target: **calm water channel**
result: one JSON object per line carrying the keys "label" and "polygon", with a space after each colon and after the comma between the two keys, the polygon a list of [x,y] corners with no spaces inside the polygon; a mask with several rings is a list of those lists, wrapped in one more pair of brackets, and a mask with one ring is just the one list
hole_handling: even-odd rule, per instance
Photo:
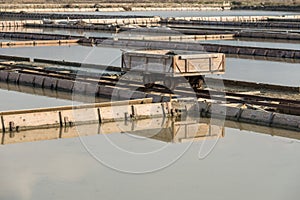
{"label": "calm water channel", "polygon": [[[199,159],[199,155],[206,154],[202,147],[203,142],[193,142],[186,151],[187,143],[167,143],[157,140],[136,138],[126,134],[92,135],[87,137],[34,142],[5,145],[0,147],[0,156],[2,160],[0,167],[2,171],[1,176],[0,199],[98,199],[102,197],[106,199],[154,199],[214,199],[261,199],[280,200],[284,199],[297,200],[300,194],[299,189],[299,175],[300,149],[299,140],[289,139],[229,128],[225,128],[225,137],[220,138],[216,145],[206,158]],[[162,163],[173,158],[175,152],[184,152],[181,157],[167,168],[151,173],[136,175],[119,172],[109,167],[118,167],[118,170],[135,169],[148,169],[152,167],[160,167]],[[140,151],[147,152],[164,147],[164,151],[152,157],[145,159],[134,159],[119,152],[109,142],[117,142],[116,144],[129,151]],[[36,134],[43,135],[43,130],[39,130]],[[207,142],[217,142],[207,138]],[[282,130],[272,130],[277,133]],[[91,133],[90,128],[87,133]]]}

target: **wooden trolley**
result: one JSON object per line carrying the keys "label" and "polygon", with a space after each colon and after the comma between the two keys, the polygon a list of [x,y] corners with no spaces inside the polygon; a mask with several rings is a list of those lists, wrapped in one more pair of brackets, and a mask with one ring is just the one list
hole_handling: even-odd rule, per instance
{"label": "wooden trolley", "polygon": [[210,74],[221,74],[225,73],[225,55],[221,53],[208,53],[185,51],[155,50],[143,50],[141,51],[133,51],[123,52],[122,57],[122,62],[121,66],[124,71],[128,71],[133,70],[142,72],[143,76],[143,83],[149,87],[157,81],[163,81],[166,87],[172,90],[179,84],[181,79],[178,77],[183,77],[194,87],[202,87],[204,82],[204,76]]}

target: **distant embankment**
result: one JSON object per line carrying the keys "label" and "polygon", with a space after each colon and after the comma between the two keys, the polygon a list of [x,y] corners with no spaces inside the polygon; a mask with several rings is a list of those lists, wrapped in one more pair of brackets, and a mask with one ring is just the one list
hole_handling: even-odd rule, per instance
{"label": "distant embankment", "polygon": [[234,10],[257,10],[274,11],[284,11],[295,12],[299,12],[300,10],[300,5],[275,5],[273,6],[232,6],[231,9]]}
{"label": "distant embankment", "polygon": [[181,10],[183,11],[196,10],[194,11],[203,10],[228,10],[231,8],[229,3],[200,4],[196,3],[180,3],[182,4],[174,3],[160,3],[159,6],[155,3],[144,3],[138,2],[140,3],[102,3],[100,4],[96,3],[90,4],[92,3],[70,4],[0,4],[0,11],[3,12],[104,12],[109,11],[107,12],[118,11],[161,11],[159,10],[166,11],[166,10],[173,11],[177,11]]}

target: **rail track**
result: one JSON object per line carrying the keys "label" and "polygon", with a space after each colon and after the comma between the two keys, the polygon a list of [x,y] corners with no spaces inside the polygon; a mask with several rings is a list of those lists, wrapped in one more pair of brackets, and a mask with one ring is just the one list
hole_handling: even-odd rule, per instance
{"label": "rail track", "polygon": [[[187,90],[187,87],[180,85],[173,91],[171,91],[163,85],[156,84],[151,88],[146,88],[140,80],[134,79],[125,80],[120,78],[123,73],[117,72],[112,75],[108,73],[92,75],[88,73],[77,74],[77,71],[59,70],[58,72],[56,68],[46,69],[22,65],[13,66],[8,63],[2,63],[2,66],[6,66],[0,71],[9,71],[18,75],[17,79],[14,74],[13,81],[8,78],[4,81],[12,83],[19,84],[18,77],[22,74],[26,74],[57,79],[63,79],[73,83],[78,82],[82,82],[97,86],[105,86],[132,91],[137,91],[150,94],[153,93],[163,95],[168,95],[172,98],[187,97],[195,97],[224,104],[240,104],[255,109],[262,109],[269,111],[296,115],[300,115],[300,100],[265,96],[240,92],[219,91],[214,89],[201,89]],[[76,86],[76,83],[73,88],[65,89],[68,92],[72,92]],[[44,87],[43,85],[37,86],[33,81],[32,86],[37,87]],[[55,86],[50,89],[54,89],[61,90]],[[101,96],[101,94],[95,94],[89,94],[92,95]],[[273,86],[277,89],[281,86]],[[258,83],[251,83],[254,85]]]}

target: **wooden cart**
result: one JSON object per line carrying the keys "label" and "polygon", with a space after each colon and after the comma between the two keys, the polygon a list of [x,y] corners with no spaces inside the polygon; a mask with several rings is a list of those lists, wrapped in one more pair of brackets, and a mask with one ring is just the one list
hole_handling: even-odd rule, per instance
{"label": "wooden cart", "polygon": [[225,55],[220,53],[208,53],[184,51],[156,50],[143,50],[141,51],[133,51],[123,52],[122,57],[122,62],[121,66],[124,71],[131,71],[129,70],[139,71],[143,73],[143,81],[146,86],[153,85],[157,81],[163,81],[166,87],[172,90],[180,83],[180,77],[184,77],[194,87],[202,87],[204,80],[204,76],[208,74],[221,74],[225,73]]}

